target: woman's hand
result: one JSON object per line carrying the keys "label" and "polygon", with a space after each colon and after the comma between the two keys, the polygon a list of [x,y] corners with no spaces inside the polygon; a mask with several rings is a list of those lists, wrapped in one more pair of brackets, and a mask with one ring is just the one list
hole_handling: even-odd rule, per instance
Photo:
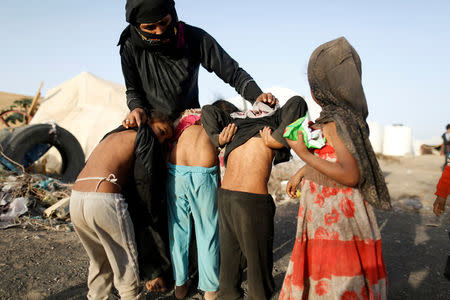
{"label": "woman's hand", "polygon": [[148,118],[143,108],[136,108],[128,114],[126,118],[123,120],[122,125],[126,128],[128,128],[139,127],[141,123],[146,123]]}
{"label": "woman's hand", "polygon": [[304,167],[303,167],[300,169],[291,177],[286,186],[286,192],[292,199],[296,198],[297,194],[296,195],[297,188],[304,176]]}
{"label": "woman's hand", "polygon": [[234,137],[237,130],[237,128],[236,124],[232,123],[231,123],[223,129],[219,135],[218,142],[219,142],[219,146],[222,147],[226,144],[228,144]]}
{"label": "woman's hand", "polygon": [[273,95],[270,93],[263,93],[259,95],[255,102],[262,102],[267,104],[272,107],[273,106],[277,103],[278,103],[278,99]]}
{"label": "woman's hand", "polygon": [[434,212],[436,216],[441,216],[439,215],[445,211],[446,199],[441,197],[437,196],[435,201],[433,205],[433,212]]}

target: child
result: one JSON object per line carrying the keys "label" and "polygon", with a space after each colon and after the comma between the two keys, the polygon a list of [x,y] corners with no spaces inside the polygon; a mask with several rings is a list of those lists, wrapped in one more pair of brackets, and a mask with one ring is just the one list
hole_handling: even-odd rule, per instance
{"label": "child", "polygon": [[446,202],[447,198],[450,193],[450,154],[447,154],[446,160],[446,164],[444,167],[444,169],[440,179],[436,187],[436,194],[435,192],[436,197],[435,201],[433,205],[433,212],[438,216],[445,211]]}
{"label": "child", "polygon": [[189,245],[191,234],[191,215],[193,218],[198,251],[199,289],[205,291],[204,299],[215,299],[219,285],[219,237],[217,215],[217,199],[216,194],[219,176],[218,171],[217,150],[211,143],[201,124],[200,117],[201,109],[191,109],[185,111],[175,123],[175,137],[177,141],[171,151],[168,168],[167,192],[170,247],[174,277],[176,282],[175,295],[177,299],[184,299],[188,291],[188,267]]}
{"label": "child", "polygon": [[[435,201],[433,205],[433,211],[438,218],[445,211],[446,203],[447,198],[450,193],[450,154],[447,154],[447,158],[445,166],[442,174],[436,187],[436,191],[435,193],[436,197]],[[450,256],[448,256],[445,270],[443,275],[450,281]],[[450,238],[450,233],[449,236]]]}
{"label": "child", "polygon": [[291,196],[302,178],[301,193],[296,240],[279,299],[386,299],[386,272],[381,250],[381,239],[374,212],[371,206],[386,209],[390,208],[390,200],[383,176],[370,143],[368,126],[365,120],[367,116],[367,106],[361,82],[361,67],[358,54],[345,38],[341,37],[318,47],[311,56],[308,67],[308,77],[313,97],[322,108],[321,116],[316,120],[315,128],[321,128],[326,139],[326,145],[313,154],[306,147],[300,130],[297,141],[288,140],[289,145],[307,165],[299,170],[288,185],[287,190]]}
{"label": "child", "polygon": [[[239,299],[243,296],[241,288],[243,270],[247,267],[248,295],[247,299],[252,300],[270,299],[275,287],[272,274],[273,260],[273,243],[275,204],[267,188],[274,156],[278,156],[279,160],[283,160],[281,153],[289,155],[286,142],[281,136],[286,125],[305,115],[307,108],[306,102],[300,97],[296,96],[287,101],[283,108],[271,111],[267,110],[258,117],[250,112],[244,114],[237,114],[235,119],[215,106],[209,105],[202,107],[202,121],[205,129],[214,145],[220,147],[226,146],[224,160],[227,165],[221,187],[218,192],[220,251],[220,280],[219,299]],[[231,138],[223,139],[223,135]],[[226,141],[232,139],[230,143]]]}
{"label": "child", "polygon": [[[189,243],[191,236],[191,214],[194,220],[195,236],[197,241],[199,278],[198,289],[205,291],[205,300],[215,299],[219,285],[219,229],[217,221],[217,199],[216,195],[219,176],[217,156],[217,148],[212,145],[200,121],[201,109],[190,109],[185,111],[175,123],[175,137],[177,141],[171,151],[168,168],[169,172],[167,182],[167,200],[169,215],[169,226],[170,248],[172,259],[172,264],[175,280],[175,298],[180,299],[185,298],[188,291],[188,269]],[[226,135],[228,128],[222,135]]]}
{"label": "child", "polygon": [[[155,161],[160,160],[164,161],[164,157],[158,157],[160,144],[172,136],[172,129],[167,117],[153,110],[152,116],[149,123],[133,130],[120,127],[106,136],[93,151],[74,184],[70,202],[70,214],[75,229],[90,259],[88,282],[89,291],[87,297],[91,299],[107,299],[112,287],[113,282],[122,299],[139,299],[139,281],[138,256],[133,225],[135,220],[130,217],[130,212],[145,209],[151,204],[158,206],[155,200],[151,201],[151,197],[143,198],[145,188],[141,183],[138,192],[139,198],[132,198],[124,197],[124,193],[140,180],[136,169],[146,172],[156,171]],[[149,282],[148,286],[155,290],[158,285],[160,290],[164,290],[164,283],[161,277]],[[155,243],[162,244],[159,234],[155,226]],[[158,194],[157,185],[153,185],[153,189],[146,192]],[[151,250],[156,253],[159,249],[155,248]],[[147,215],[152,212],[149,208]]]}

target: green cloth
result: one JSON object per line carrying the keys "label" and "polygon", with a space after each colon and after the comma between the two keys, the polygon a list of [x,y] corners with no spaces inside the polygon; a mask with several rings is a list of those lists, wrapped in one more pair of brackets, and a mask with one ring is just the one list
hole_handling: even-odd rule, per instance
{"label": "green cloth", "polygon": [[298,132],[301,131],[303,136],[303,140],[305,144],[308,149],[318,149],[322,148],[325,144],[325,139],[322,134],[320,130],[311,130],[308,123],[309,117],[308,119],[308,112],[305,116],[295,121],[287,126],[283,134],[283,137],[294,141],[298,141]]}
{"label": "green cloth", "polygon": [[[283,132],[283,137],[291,140],[296,141],[298,140],[298,131],[301,130],[302,130],[302,124],[303,122],[306,118],[308,114],[307,114],[303,117],[298,119],[292,123],[288,125],[285,129],[284,134]],[[303,135],[304,139],[305,141],[305,135]]]}

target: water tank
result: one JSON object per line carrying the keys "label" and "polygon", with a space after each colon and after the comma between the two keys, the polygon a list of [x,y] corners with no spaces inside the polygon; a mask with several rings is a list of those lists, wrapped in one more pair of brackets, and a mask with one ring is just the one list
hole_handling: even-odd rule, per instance
{"label": "water tank", "polygon": [[399,124],[394,125],[386,126],[384,131],[383,148],[383,155],[397,156],[412,155],[413,146],[412,131],[409,127]]}
{"label": "water tank", "polygon": [[369,138],[375,153],[383,153],[383,138],[384,134],[382,125],[380,124],[381,123],[368,121],[369,122],[367,122],[369,126],[370,134]]}

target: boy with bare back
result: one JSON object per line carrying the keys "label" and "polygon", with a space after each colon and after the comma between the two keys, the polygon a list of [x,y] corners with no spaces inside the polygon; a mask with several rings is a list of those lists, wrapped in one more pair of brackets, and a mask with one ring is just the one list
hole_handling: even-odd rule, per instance
{"label": "boy with bare back", "polygon": [[[175,298],[180,299],[185,299],[189,288],[188,271],[189,244],[192,232],[191,217],[193,217],[198,255],[198,264],[199,276],[198,289],[205,291],[204,298],[208,300],[215,299],[219,285],[219,244],[217,210],[217,199],[216,194],[219,177],[217,153],[217,148],[210,141],[200,122],[201,109],[191,109],[185,111],[175,123],[175,143],[170,154],[168,168],[167,193],[169,227],[170,247],[175,284]],[[224,143],[230,141],[235,131],[235,127],[233,123],[222,132],[220,140]]]}
{"label": "boy with bare back", "polygon": [[[203,125],[213,144],[220,147],[226,146],[224,159],[226,164],[226,169],[221,188],[218,189],[220,252],[220,282],[219,299],[239,299],[243,297],[241,287],[243,270],[247,267],[248,299],[262,300],[270,298],[274,290],[274,282],[272,274],[273,260],[272,252],[273,244],[275,203],[268,191],[267,185],[270,175],[272,163],[275,157],[275,163],[285,161],[290,157],[288,147],[282,136],[285,126],[306,114],[307,106],[302,97],[294,96],[283,107],[260,117],[234,118],[210,105],[202,107],[202,119]],[[220,132],[229,125],[233,124],[237,127],[233,139],[228,144],[220,140]]]}
{"label": "boy with bare back", "polygon": [[[165,216],[165,202],[161,200],[157,182],[149,175],[161,176],[160,171],[165,169],[165,160],[161,150],[161,144],[172,136],[172,128],[168,117],[153,110],[149,122],[133,129],[119,128],[111,132],[99,143],[90,156],[84,168],[80,173],[73,187],[70,203],[70,214],[75,229],[90,259],[88,282],[89,291],[87,297],[91,299],[107,299],[113,284],[119,292],[121,299],[140,299],[140,280],[138,254],[140,250],[135,238],[141,229],[152,231],[151,239],[147,237],[147,241],[157,246],[151,249],[156,257],[160,257],[153,279],[147,283],[147,288],[156,291],[165,291],[165,284],[160,270],[169,265],[168,259],[164,259],[164,234],[163,229],[167,227],[166,219],[159,220],[155,215],[156,211]],[[161,166],[157,166],[159,161],[163,162]],[[159,210],[163,204],[164,210]],[[165,223],[163,228],[160,223]]]}

